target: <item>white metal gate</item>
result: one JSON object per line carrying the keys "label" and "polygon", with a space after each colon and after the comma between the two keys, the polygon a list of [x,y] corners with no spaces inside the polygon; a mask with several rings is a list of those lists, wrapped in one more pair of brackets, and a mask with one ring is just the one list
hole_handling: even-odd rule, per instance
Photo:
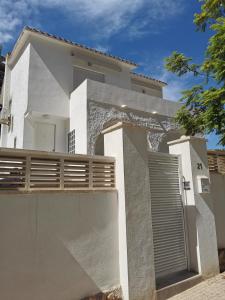
{"label": "white metal gate", "polygon": [[152,222],[153,232],[154,254],[156,278],[187,269],[187,261],[185,235],[184,217],[183,204],[181,192],[181,184],[179,168],[179,157],[174,155],[150,152],[149,157],[150,186],[151,198]]}

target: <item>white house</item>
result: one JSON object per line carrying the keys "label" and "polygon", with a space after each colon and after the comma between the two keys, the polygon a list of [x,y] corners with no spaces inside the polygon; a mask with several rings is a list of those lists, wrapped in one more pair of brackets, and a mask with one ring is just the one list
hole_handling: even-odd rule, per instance
{"label": "white house", "polygon": [[138,124],[151,130],[150,141],[150,146],[157,147],[167,131],[173,130],[174,126],[170,121],[170,117],[174,116],[179,106],[177,103],[163,99],[163,87],[167,84],[155,79],[133,73],[137,65],[133,62],[92,49],[26,26],[22,32],[12,52],[6,59],[6,71],[3,89],[3,116],[10,116],[10,126],[3,125],[1,140],[1,147],[9,147],[50,151],[78,153],[82,154],[91,153],[103,154],[103,145],[101,137],[101,133],[104,128],[119,120],[134,124]]}
{"label": "white house", "polygon": [[[1,119],[0,164],[0,298],[21,300],[112,299],[117,294],[117,299],[132,300],[163,300],[195,284],[206,277],[215,275],[219,272],[215,218],[213,207],[219,188],[210,193],[210,180],[205,139],[197,137],[181,137],[181,132],[172,119],[180,105],[174,102],[163,99],[163,82],[132,72],[138,65],[124,59],[100,52],[38,30],[26,27],[21,34],[11,54],[6,57],[5,77],[1,97],[3,107]],[[221,163],[213,157],[213,164],[216,170]],[[224,246],[223,231],[219,238],[220,244]],[[217,222],[218,233],[225,222]],[[216,208],[217,215],[223,215],[218,204]]]}

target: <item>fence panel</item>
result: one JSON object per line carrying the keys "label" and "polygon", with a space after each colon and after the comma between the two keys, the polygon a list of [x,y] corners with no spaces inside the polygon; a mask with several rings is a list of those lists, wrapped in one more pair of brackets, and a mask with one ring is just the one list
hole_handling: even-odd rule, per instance
{"label": "fence panel", "polygon": [[221,174],[225,174],[225,151],[215,151],[212,150],[208,151],[208,159],[209,171],[212,172],[216,172]]}
{"label": "fence panel", "polygon": [[12,190],[14,189],[26,191],[39,190],[71,190],[106,189],[110,189],[115,188],[115,160],[109,157],[105,157],[81,155],[67,155],[59,153],[54,153],[34,151],[0,148],[0,190]]}

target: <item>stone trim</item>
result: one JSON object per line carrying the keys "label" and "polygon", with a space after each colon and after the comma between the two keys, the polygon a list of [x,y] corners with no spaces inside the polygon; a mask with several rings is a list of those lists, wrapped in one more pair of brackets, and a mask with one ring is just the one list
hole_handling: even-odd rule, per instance
{"label": "stone trim", "polygon": [[156,116],[152,114],[139,111],[128,108],[124,108],[107,104],[105,104],[90,100],[88,103],[88,121],[87,119],[88,129],[87,136],[88,153],[92,155],[94,154],[95,146],[98,137],[102,132],[106,124],[110,122],[124,122],[132,124],[136,126],[144,128],[149,131],[148,137],[153,134],[152,140],[149,139],[151,146],[153,143],[152,151],[157,151],[159,143],[165,134],[169,131],[178,129],[178,127],[171,118],[164,116],[158,115]]}

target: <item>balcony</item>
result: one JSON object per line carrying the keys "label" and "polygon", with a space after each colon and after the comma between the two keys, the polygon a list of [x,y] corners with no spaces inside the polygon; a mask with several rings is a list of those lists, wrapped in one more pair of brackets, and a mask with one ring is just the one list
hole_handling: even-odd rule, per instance
{"label": "balcony", "polygon": [[87,79],[77,88],[83,88],[86,84],[87,99],[118,106],[126,105],[129,108],[150,113],[155,113],[166,116],[173,117],[178,109],[180,108],[181,104],[179,103],[167,100],[157,97],[144,94],[134,91],[126,89],[121,88],[113,85],[99,82]]}

